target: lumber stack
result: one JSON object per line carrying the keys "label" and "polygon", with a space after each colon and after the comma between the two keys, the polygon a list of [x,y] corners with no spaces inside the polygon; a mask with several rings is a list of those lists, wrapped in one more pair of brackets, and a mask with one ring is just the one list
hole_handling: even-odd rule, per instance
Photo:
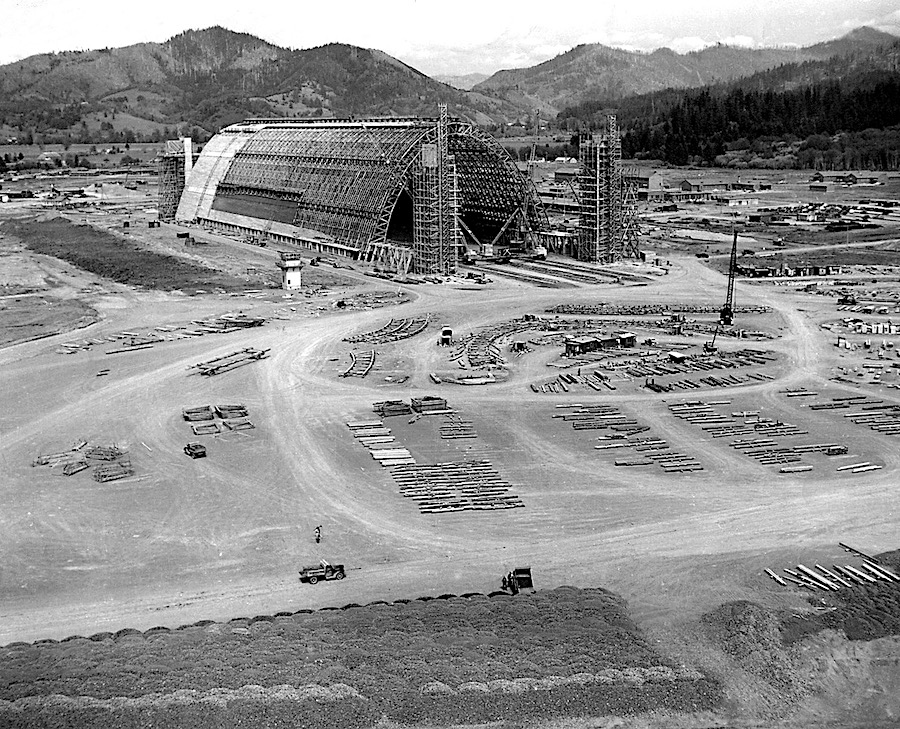
{"label": "lumber stack", "polygon": [[475,431],[473,421],[463,419],[455,413],[451,413],[444,416],[444,419],[439,428],[440,437],[445,440],[460,439],[473,439],[478,437]]}
{"label": "lumber stack", "polygon": [[378,402],[373,404],[373,411],[383,417],[390,417],[404,415],[408,415],[412,413],[412,409],[409,403],[398,400]]}
{"label": "lumber stack", "polygon": [[399,465],[391,469],[391,474],[397,483],[402,495],[416,502],[421,513],[441,513],[465,511],[480,511],[524,507],[522,500],[510,491],[511,487],[486,460],[471,461],[439,463],[430,465]]}
{"label": "lumber stack", "polygon": [[372,420],[370,421],[351,421],[346,424],[358,442],[369,450],[373,458],[383,467],[390,467],[400,465],[413,465],[415,461],[408,449],[391,446],[397,441],[389,428],[385,426],[381,420]]}
{"label": "lumber stack", "polygon": [[413,411],[419,413],[423,413],[439,411],[447,411],[448,407],[446,399],[434,396],[426,395],[420,398],[412,398],[410,404]]}
{"label": "lumber stack", "polygon": [[194,365],[188,369],[197,369],[201,375],[208,376],[212,376],[217,375],[268,357],[269,348],[262,350],[254,348],[246,348],[231,353],[227,355]]}
{"label": "lumber stack", "polygon": [[874,584],[879,582],[900,583],[900,576],[893,570],[880,563],[874,558],[860,554],[856,556],[862,556],[862,563],[857,565],[847,564],[833,564],[831,569],[817,563],[812,568],[800,563],[793,568],[783,568],[783,575],[779,575],[771,569],[766,568],[765,573],[779,584],[785,586],[790,583],[811,591],[838,591],[842,589]]}

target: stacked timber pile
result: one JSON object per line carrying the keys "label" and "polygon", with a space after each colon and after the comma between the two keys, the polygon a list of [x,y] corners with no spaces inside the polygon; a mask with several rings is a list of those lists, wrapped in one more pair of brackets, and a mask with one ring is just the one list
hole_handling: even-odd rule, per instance
{"label": "stacked timber pile", "polygon": [[183,409],[182,414],[183,420],[192,422],[197,421],[210,421],[214,420],[214,414],[212,409],[209,405],[199,407]]}
{"label": "stacked timber pile", "polygon": [[546,330],[551,323],[531,317],[522,318],[495,324],[481,329],[464,337],[450,355],[450,361],[456,361],[460,369],[502,367],[507,363],[501,352],[500,343],[504,339],[528,330]]}
{"label": "stacked timber pile", "polygon": [[814,592],[819,591],[825,592],[836,591],[861,585],[866,586],[880,582],[900,583],[898,574],[875,558],[841,544],[846,549],[862,560],[862,564],[833,564],[831,570],[816,562],[813,569],[803,564],[797,564],[795,568],[783,568],[783,576],[770,569],[765,569],[766,574],[783,587],[790,583]]}
{"label": "stacked timber pile", "polygon": [[71,450],[37,456],[32,463],[33,466],[46,466],[59,469],[64,476],[72,476],[93,467],[92,477],[99,482],[111,481],[131,476],[134,472],[126,449],[117,445],[108,445],[92,444],[82,440],[75,444]]}
{"label": "stacked timber pile", "polygon": [[631,467],[657,465],[667,473],[702,471],[704,467],[696,458],[671,449],[666,440],[649,435],[650,426],[642,424],[636,419],[626,415],[613,405],[576,405],[557,405],[558,409],[567,411],[555,414],[551,417],[570,423],[575,430],[584,431],[609,430],[609,434],[599,437],[595,450],[618,453],[628,449],[636,453],[634,457],[614,460],[616,466]]}
{"label": "stacked timber pile", "polygon": [[[215,435],[221,433],[223,428],[231,431],[255,429],[255,425],[249,420],[249,410],[244,404],[237,403],[212,406],[208,405],[183,409],[182,414],[183,419],[191,423],[193,435]],[[215,419],[220,418],[220,422]]]}
{"label": "stacked timber pile", "polygon": [[622,413],[619,409],[611,405],[579,405],[558,406],[558,409],[567,411],[555,414],[551,417],[570,423],[575,430],[593,430],[608,429],[625,434],[635,434],[649,430],[649,426],[643,426],[635,419]]}
{"label": "stacked timber pile", "polygon": [[[853,410],[848,413],[840,413],[843,417],[855,424],[864,426],[878,433],[890,435],[900,435],[900,406],[893,404],[888,404],[881,400],[873,400],[864,395],[854,396],[835,397],[824,402],[811,403],[808,407],[812,410]],[[789,397],[798,395],[798,391],[786,391],[785,394]],[[815,395],[818,393],[809,393]]]}
{"label": "stacked timber pile", "polygon": [[391,469],[391,474],[399,486],[401,495],[416,501],[421,513],[439,513],[504,509],[523,507],[525,503],[516,495],[509,492],[512,486],[501,477],[485,459],[476,461],[439,463],[431,465],[401,465]]}
{"label": "stacked timber pile", "polygon": [[440,438],[447,440],[464,439],[473,439],[477,437],[474,427],[473,421],[464,419],[455,413],[448,413],[439,427]]}
{"label": "stacked timber pile", "polygon": [[408,415],[412,413],[412,409],[409,403],[399,400],[387,401],[373,403],[373,411],[383,417],[388,417],[404,415]]}
{"label": "stacked timber pile", "polygon": [[437,412],[446,413],[448,410],[447,400],[436,396],[426,395],[420,398],[411,398],[411,406],[412,410],[418,413],[432,413]]}
{"label": "stacked timber pile", "polygon": [[115,461],[125,455],[126,451],[119,447],[114,445],[110,446],[93,445],[86,448],[84,454],[86,459],[96,461]]}
{"label": "stacked timber pile", "polygon": [[215,406],[215,412],[218,417],[224,419],[228,419],[245,418],[249,416],[249,412],[246,406],[242,404],[226,404]]}
{"label": "stacked timber pile", "polygon": [[268,357],[269,349],[262,350],[253,348],[247,348],[230,353],[227,355],[194,365],[187,369],[197,369],[201,375],[210,376],[216,375],[251,363]]}
{"label": "stacked timber pile", "polygon": [[[668,304],[650,304],[618,305],[606,303],[596,304],[562,304],[546,309],[548,313],[574,315],[620,316],[656,316],[674,313],[709,314],[719,314],[720,307],[712,305]],[[736,306],[733,311],[740,314],[766,313],[771,311],[771,307],[759,306]]]}
{"label": "stacked timber pile", "polygon": [[125,458],[99,466],[94,469],[93,476],[94,480],[102,483],[121,479],[134,475],[134,470],[132,467],[129,459]]}
{"label": "stacked timber pile", "polygon": [[105,354],[114,354],[151,348],[156,343],[212,334],[229,333],[252,327],[262,326],[266,320],[261,317],[255,317],[238,313],[227,313],[220,316],[202,320],[195,320],[186,325],[162,325],[154,327],[152,331],[146,332],[123,331],[99,337],[93,337],[60,344],[57,353],[70,354],[106,343],[114,343],[113,348],[109,349]]}
{"label": "stacked timber pile", "polygon": [[413,337],[425,330],[429,322],[429,315],[395,320],[393,319],[386,325],[376,330],[347,338],[343,341],[353,343],[383,344]]}
{"label": "stacked timber pile", "polygon": [[393,446],[396,440],[390,429],[384,425],[380,419],[370,421],[352,421],[346,423],[357,442],[367,448],[374,459],[383,467],[389,467],[415,464],[415,461],[408,449]]}
{"label": "stacked timber pile", "polygon": [[893,405],[863,407],[860,411],[842,414],[846,418],[857,425],[863,425],[876,432],[884,434],[895,435],[900,434],[900,407]]}
{"label": "stacked timber pile", "polygon": [[[827,456],[843,456],[847,454],[847,445],[831,442],[784,445],[775,439],[804,435],[809,433],[796,425],[773,419],[762,417],[759,410],[733,412],[729,415],[716,411],[709,403],[697,400],[678,403],[668,403],[669,410],[677,417],[701,428],[713,439],[726,438],[733,439],[729,444],[732,448],[764,465],[780,465],[779,473],[794,474],[813,470],[813,466],[803,463],[803,455],[817,453]],[[839,467],[839,471],[847,470],[856,473],[880,469],[880,465],[865,463]],[[863,469],[854,471],[857,466]]]}
{"label": "stacked timber pile", "polygon": [[79,441],[74,444],[70,450],[38,455],[32,462],[32,467],[43,466],[49,466],[52,468],[58,466],[63,466],[74,461],[84,461],[83,449],[88,445],[86,441]]}

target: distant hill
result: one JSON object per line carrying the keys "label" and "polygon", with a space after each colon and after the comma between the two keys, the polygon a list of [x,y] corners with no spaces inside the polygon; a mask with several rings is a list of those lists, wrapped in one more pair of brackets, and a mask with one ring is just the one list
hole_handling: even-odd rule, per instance
{"label": "distant hill", "polygon": [[446,75],[434,76],[435,80],[439,81],[455,88],[462,90],[471,90],[477,84],[489,78],[490,74],[482,73],[472,73],[468,74],[455,76],[451,75]]}
{"label": "distant hill", "polygon": [[0,128],[47,133],[68,132],[77,140],[104,132],[120,136],[124,127],[158,135],[167,127],[196,127],[208,134],[248,116],[313,116],[436,115],[438,102],[447,102],[452,114],[483,124],[514,118],[519,114],[517,107],[503,100],[464,92],[437,81],[383,52],[336,43],[308,50],[286,50],[249,35],[216,27],[203,30],[189,30],[163,43],[146,43],[121,48],[37,55],[0,68]]}
{"label": "distant hill", "polygon": [[[108,142],[155,141],[183,133],[203,140],[223,126],[252,116],[301,117],[411,115],[434,116],[439,102],[447,103],[452,114],[486,126],[518,121],[528,124],[535,108],[554,118],[561,109],[574,107],[577,118],[589,105],[600,106],[639,94],[671,88],[691,88],[738,79],[763,71],[833,58],[863,58],[896,38],[869,28],[860,28],[839,39],[800,49],[749,49],[718,45],[695,53],[678,54],[668,49],[639,53],[597,45],[582,45],[532,68],[500,71],[466,91],[431,78],[382,51],[335,43],[307,50],[285,49],[250,35],[217,27],[186,31],[162,43],[146,43],[120,48],[38,55],[0,67],[0,134],[50,142]],[[446,79],[461,87],[478,80],[476,75]],[[796,85],[804,80],[796,77],[783,83]]]}
{"label": "distant hill", "polygon": [[[900,39],[890,44],[815,61],[787,64],[727,83],[695,89],[674,89],[621,99],[615,109],[623,133],[623,154],[639,158],[660,159],[673,164],[728,166],[738,168],[753,167],[896,170],[900,164]],[[601,102],[586,102],[562,111],[557,123],[598,126],[611,109]]]}
{"label": "distant hill", "polygon": [[754,49],[717,45],[692,53],[680,54],[665,48],[649,53],[634,52],[595,44],[581,45],[550,60],[529,68],[500,71],[475,86],[474,90],[506,100],[518,106],[528,106],[554,116],[564,108],[595,99],[614,100],[669,88],[693,88],[733,80],[785,64],[824,59],[832,56],[871,52],[875,48],[898,40],[894,36],[869,28],[860,28],[839,39],[804,48],[774,48]]}

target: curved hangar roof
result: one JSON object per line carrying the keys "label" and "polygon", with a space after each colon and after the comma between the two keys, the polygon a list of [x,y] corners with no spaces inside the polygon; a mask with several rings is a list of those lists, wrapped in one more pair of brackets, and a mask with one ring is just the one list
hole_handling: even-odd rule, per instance
{"label": "curved hangar roof", "polygon": [[[317,230],[351,252],[362,249],[368,242],[411,241],[413,186],[409,176],[423,145],[437,142],[438,119],[404,118],[400,119],[286,121],[253,120],[225,128],[206,144],[187,180],[176,214],[176,220],[229,225],[252,230],[268,231],[301,237]],[[522,176],[505,150],[495,140],[468,123],[452,119],[447,126],[448,152],[454,156],[458,177],[460,214],[465,226],[483,241],[491,241],[518,208],[523,208],[536,225],[540,204],[532,186]]]}

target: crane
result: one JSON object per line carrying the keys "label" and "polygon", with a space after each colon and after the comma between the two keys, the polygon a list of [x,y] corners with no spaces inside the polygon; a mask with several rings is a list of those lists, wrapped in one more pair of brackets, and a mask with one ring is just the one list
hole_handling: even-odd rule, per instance
{"label": "crane", "polygon": [[726,300],[720,312],[720,322],[724,325],[729,326],[733,323],[734,313],[734,288],[736,271],[737,247],[738,234],[736,229],[734,229],[733,236],[733,242],[730,257]]}
{"label": "crane", "polygon": [[737,230],[733,230],[733,242],[730,257],[726,298],[725,302],[720,310],[720,315],[711,341],[704,343],[704,351],[711,352],[716,352],[715,341],[721,327],[732,325],[734,318],[734,287],[736,271],[737,249],[737,241],[738,237]]}

